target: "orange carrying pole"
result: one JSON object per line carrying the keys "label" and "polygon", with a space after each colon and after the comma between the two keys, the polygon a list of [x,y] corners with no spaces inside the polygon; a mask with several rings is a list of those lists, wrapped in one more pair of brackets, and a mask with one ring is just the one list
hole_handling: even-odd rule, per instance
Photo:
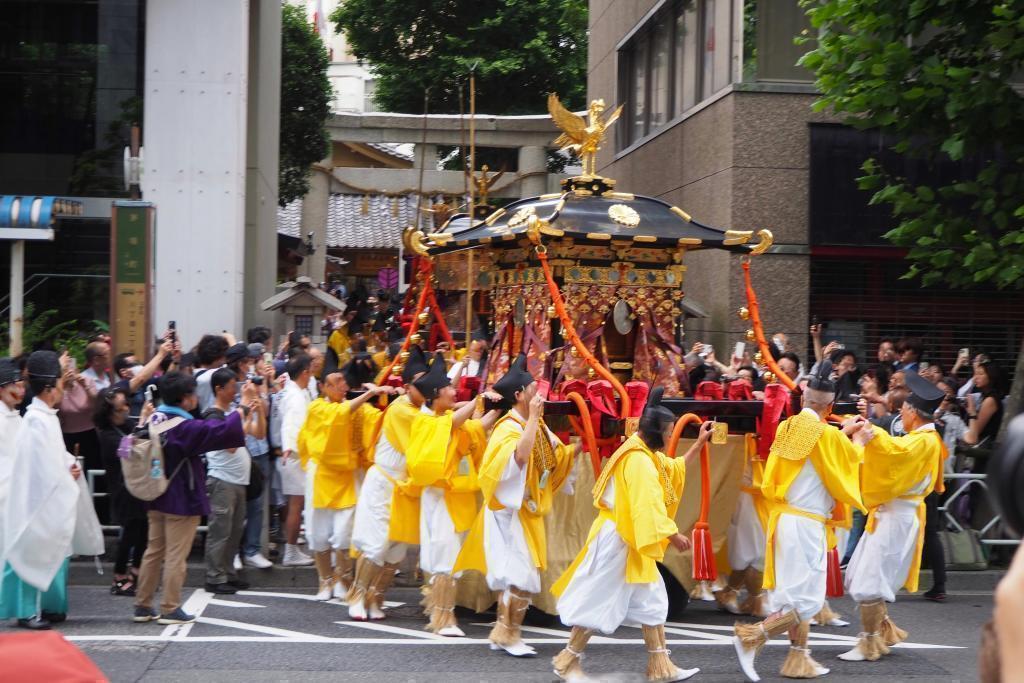
{"label": "orange carrying pole", "polygon": [[[693,579],[699,581],[713,581],[717,579],[717,570],[708,519],[710,508],[710,447],[706,441],[700,452],[701,474],[701,502],[699,518],[695,524],[692,535],[693,555]],[[704,421],[697,414],[686,413],[677,420],[668,445],[668,455],[674,458],[683,431],[688,424],[700,424]]]}
{"label": "orange carrying pole", "polygon": [[781,371],[770,352],[769,347],[764,335],[763,325],[760,318],[758,302],[752,284],[750,273],[750,261],[744,261],[742,265],[744,273],[745,291],[749,313],[757,345],[764,362],[779,381],[792,391],[798,390],[796,383]]}
{"label": "orange carrying pole", "polygon": [[554,307],[562,325],[564,334],[592,369],[604,379],[610,382],[620,398],[620,419],[626,419],[631,413],[631,401],[623,386],[613,374],[599,362],[582,341],[577,332],[565,308],[564,302],[551,272],[547,257],[546,248],[540,244],[536,244],[536,252],[544,273]]}
{"label": "orange carrying pole", "polygon": [[570,421],[573,427],[583,440],[586,449],[589,453],[594,473],[596,479],[600,474],[601,467],[600,460],[600,454],[595,436],[588,406],[584,398],[578,392],[571,392],[566,398],[575,404],[579,410],[580,416],[578,420],[571,416]]}

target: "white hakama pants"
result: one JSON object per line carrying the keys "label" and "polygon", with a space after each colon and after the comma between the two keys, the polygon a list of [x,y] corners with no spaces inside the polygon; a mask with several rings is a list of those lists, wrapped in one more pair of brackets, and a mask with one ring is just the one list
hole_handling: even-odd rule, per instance
{"label": "white hakama pants", "polygon": [[660,573],[655,582],[639,584],[625,583],[628,547],[617,532],[613,521],[607,520],[589,546],[586,554],[556,604],[562,623],[568,626],[577,626],[610,634],[622,625],[635,626],[657,626],[665,623],[668,611],[668,595]]}
{"label": "white hakama pants", "polygon": [[309,538],[311,550],[318,552],[330,550],[340,550],[349,548],[351,543],[355,514],[355,505],[344,509],[320,508],[312,508],[311,513],[311,520]]}
{"label": "white hakama pants", "polygon": [[444,489],[433,487],[424,487],[421,496],[420,521],[420,567],[424,572],[432,574],[452,574],[466,534],[457,532],[446,504]]}
{"label": "white hakama pants", "polygon": [[367,471],[356,507],[351,544],[367,559],[378,565],[398,563],[405,557],[407,546],[401,543],[392,543],[389,539],[389,530],[393,485],[376,465]]}
{"label": "white hakama pants", "polygon": [[744,491],[740,491],[737,503],[727,534],[728,557],[730,566],[734,571],[742,571],[751,567],[758,571],[764,571],[765,533],[755,507],[752,496]]}
{"label": "white hakama pants", "polygon": [[919,529],[919,520],[917,516],[918,501],[896,499],[881,506],[875,512],[876,527],[873,533],[864,532],[848,566],[845,579],[846,590],[856,602],[870,602],[880,599],[894,603],[896,594],[906,581],[915,555]]}
{"label": "white hakama pants", "polygon": [[779,518],[774,539],[775,587],[769,594],[770,612],[794,610],[802,621],[811,619],[822,609],[826,595],[826,580],[827,570],[826,533],[824,524],[814,520],[790,514],[784,514]]}

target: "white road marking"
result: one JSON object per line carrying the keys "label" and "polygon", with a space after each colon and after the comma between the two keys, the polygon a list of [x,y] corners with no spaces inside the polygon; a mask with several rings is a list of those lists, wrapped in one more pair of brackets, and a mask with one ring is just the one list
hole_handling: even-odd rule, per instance
{"label": "white road marking", "polygon": [[222,599],[218,599],[214,598],[209,601],[209,604],[219,606],[237,608],[265,608],[264,605],[251,604]]}
{"label": "white road marking", "polygon": [[214,618],[203,617],[198,620],[201,623],[230,628],[251,631],[281,638],[309,638],[314,640],[308,642],[324,642],[330,639],[326,637],[291,630],[262,625],[250,624],[244,622]]}
{"label": "white road marking", "polygon": [[[273,592],[269,591],[254,591],[244,590],[237,593],[239,595],[260,596],[302,600],[347,607],[347,603],[343,601],[329,600],[331,601],[320,601],[316,599],[315,595],[310,595],[298,593]],[[386,608],[392,608],[404,606],[407,603],[401,602],[386,601],[382,604]]]}
{"label": "white road marking", "polygon": [[365,629],[374,631],[390,633],[398,635],[403,635],[414,638],[428,640],[442,640],[440,641],[452,640],[457,641],[466,639],[444,637],[427,631],[420,631],[413,629],[400,627],[372,621],[336,621],[335,623],[340,625]]}
{"label": "white road marking", "polygon": [[[198,618],[203,612],[215,595],[198,588],[190,596],[185,603],[181,605],[181,609],[188,614],[191,614]],[[183,638],[189,634],[192,628],[193,624],[187,624],[169,625],[164,628],[162,635],[166,637],[170,637]]]}

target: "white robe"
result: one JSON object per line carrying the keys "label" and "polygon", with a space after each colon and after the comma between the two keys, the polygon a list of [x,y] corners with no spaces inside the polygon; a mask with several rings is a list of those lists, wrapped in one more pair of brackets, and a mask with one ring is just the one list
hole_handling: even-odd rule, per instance
{"label": "white robe", "polygon": [[[870,602],[880,599],[890,602],[895,602],[895,595],[906,582],[915,555],[920,523],[917,514],[919,502],[911,500],[902,500],[898,498],[881,505],[875,512],[876,523],[875,532],[863,534],[852,556],[845,575],[846,590],[856,602]],[[903,495],[922,495],[931,483],[931,474],[927,476]],[[920,428],[934,430],[933,423]]]}
{"label": "white robe", "polygon": [[[0,512],[5,512],[15,454],[15,441],[22,422],[22,418],[17,410],[8,408],[6,404],[0,402]],[[0,555],[3,555],[4,543],[4,524],[0,523]],[[0,570],[2,570],[2,563],[0,563]]]}
{"label": "white robe", "polygon": [[[827,544],[825,525],[812,519],[784,513],[779,519],[775,537],[775,587],[769,595],[770,611],[795,609],[801,620],[811,620],[821,609],[826,598]],[[808,458],[785,495],[789,505],[827,518],[831,516],[834,501]]]}
{"label": "white robe", "polygon": [[47,590],[67,557],[72,554],[72,541],[75,531],[80,488],[68,471],[76,461],[66,450],[56,409],[51,408],[37,397],[29,406],[14,443],[14,461],[9,483],[9,493],[2,518],[4,544],[0,564],[7,562],[22,581],[41,591]]}
{"label": "white robe", "polygon": [[[668,598],[664,580],[659,573],[656,581],[642,584],[627,583],[625,579],[628,547],[618,533],[614,521],[606,520],[591,544],[584,559],[576,570],[557,603],[557,610],[564,625],[581,627],[611,634],[623,624],[631,626],[657,626],[665,623],[668,611]],[[610,510],[614,509],[614,481],[610,481],[602,496],[602,502]]]}
{"label": "white robe", "polygon": [[278,458],[276,466],[281,478],[283,495],[307,496],[307,473],[302,469],[298,453],[298,436],[305,419],[312,399],[309,389],[302,389],[289,378],[280,396],[281,428],[281,451],[291,451],[293,455],[286,460]]}
{"label": "white robe", "polygon": [[429,486],[423,488],[421,495],[420,526],[420,566],[423,571],[430,574],[452,574],[466,534],[456,532],[445,498],[445,489]]}
{"label": "white robe", "polygon": [[392,543],[389,539],[389,530],[393,485],[388,477],[400,482],[407,478],[406,457],[394,448],[382,429],[375,451],[374,459],[375,465],[367,471],[355,508],[355,516],[351,544],[368,559],[378,565],[400,562],[405,556],[408,545],[401,543]]}

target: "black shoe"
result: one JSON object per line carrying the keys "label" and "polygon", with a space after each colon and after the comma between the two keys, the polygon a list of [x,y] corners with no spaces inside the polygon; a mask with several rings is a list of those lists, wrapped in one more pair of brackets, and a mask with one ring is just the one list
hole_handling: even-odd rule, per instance
{"label": "black shoe", "polygon": [[168,625],[183,624],[192,623],[196,620],[195,616],[185,613],[180,607],[168,614],[161,615],[157,620],[159,624]]}
{"label": "black shoe", "polygon": [[51,612],[43,610],[41,615],[43,619],[51,623],[61,623],[66,621],[67,617],[66,613],[61,613]]}
{"label": "black shoe", "polygon": [[227,595],[230,594],[235,594],[238,589],[228,583],[216,584],[206,583],[205,588],[206,592],[210,593]]}
{"label": "black shoe", "polygon": [[34,616],[30,618],[23,618],[16,620],[19,627],[31,630],[49,630],[53,627],[49,622],[37,616]]}
{"label": "black shoe", "polygon": [[925,599],[936,602],[942,602],[946,601],[947,596],[943,589],[936,588],[932,588],[932,589],[924,593],[923,596]]}
{"label": "black shoe", "polygon": [[159,615],[154,609],[145,607],[136,606],[134,612],[133,621],[139,623],[144,623],[158,619]]}
{"label": "black shoe", "polygon": [[238,590],[248,590],[250,587],[250,583],[240,579],[234,579],[226,582],[226,585],[230,586]]}

